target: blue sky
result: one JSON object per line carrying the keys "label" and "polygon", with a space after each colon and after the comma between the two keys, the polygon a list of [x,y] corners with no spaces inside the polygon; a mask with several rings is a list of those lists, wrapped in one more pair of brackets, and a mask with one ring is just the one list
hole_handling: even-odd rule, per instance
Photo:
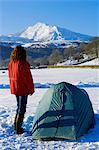
{"label": "blue sky", "polygon": [[99,4],[98,0],[0,0],[0,34],[4,34],[5,35],[20,32],[24,30],[25,28],[38,22],[43,22],[51,25],[55,25],[69,29],[73,31],[91,35],[95,36],[99,36]]}

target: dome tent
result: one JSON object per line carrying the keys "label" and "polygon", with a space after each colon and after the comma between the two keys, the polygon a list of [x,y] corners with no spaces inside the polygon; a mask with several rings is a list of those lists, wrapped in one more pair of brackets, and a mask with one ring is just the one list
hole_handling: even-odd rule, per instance
{"label": "dome tent", "polygon": [[85,90],[82,90],[71,84],[65,82],[61,82],[61,83],[55,85],[49,89],[47,91],[44,95],[38,106],[33,122],[32,135],[34,140],[35,139],[58,139],[62,139],[75,140],[86,133],[91,127],[94,127],[94,123],[95,123],[93,108],[88,95],[87,94]]}

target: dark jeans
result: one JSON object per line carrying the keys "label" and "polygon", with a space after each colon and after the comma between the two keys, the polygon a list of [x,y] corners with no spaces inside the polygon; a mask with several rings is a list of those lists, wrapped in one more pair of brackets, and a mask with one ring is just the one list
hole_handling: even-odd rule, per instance
{"label": "dark jeans", "polygon": [[24,115],[26,111],[27,99],[28,96],[18,96],[16,95],[17,104],[17,108],[16,112],[17,114],[21,114]]}

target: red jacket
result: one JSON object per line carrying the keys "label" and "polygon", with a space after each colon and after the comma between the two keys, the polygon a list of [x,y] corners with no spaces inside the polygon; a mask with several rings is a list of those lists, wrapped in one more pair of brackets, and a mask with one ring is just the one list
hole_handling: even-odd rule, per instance
{"label": "red jacket", "polygon": [[32,76],[30,70],[30,64],[29,66],[28,62],[24,61],[19,61],[19,60],[15,62],[13,61],[11,61],[8,66],[8,72],[10,84],[10,88],[11,94],[14,94],[20,96],[25,96],[31,94],[35,93],[34,92],[34,86]]}

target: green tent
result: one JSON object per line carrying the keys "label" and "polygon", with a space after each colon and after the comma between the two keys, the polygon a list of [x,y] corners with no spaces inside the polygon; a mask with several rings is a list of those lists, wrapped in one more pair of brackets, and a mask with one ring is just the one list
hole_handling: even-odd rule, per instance
{"label": "green tent", "polygon": [[94,127],[95,120],[94,118],[94,114],[93,110],[92,105],[88,96],[88,95],[85,90],[82,90],[71,84],[65,82],[61,82],[61,83],[55,85],[47,90],[47,91],[43,97],[39,104],[34,118],[33,123],[32,133],[33,139],[46,139],[44,140],[51,139],[62,139],[75,140],[86,133],[91,127]]}

